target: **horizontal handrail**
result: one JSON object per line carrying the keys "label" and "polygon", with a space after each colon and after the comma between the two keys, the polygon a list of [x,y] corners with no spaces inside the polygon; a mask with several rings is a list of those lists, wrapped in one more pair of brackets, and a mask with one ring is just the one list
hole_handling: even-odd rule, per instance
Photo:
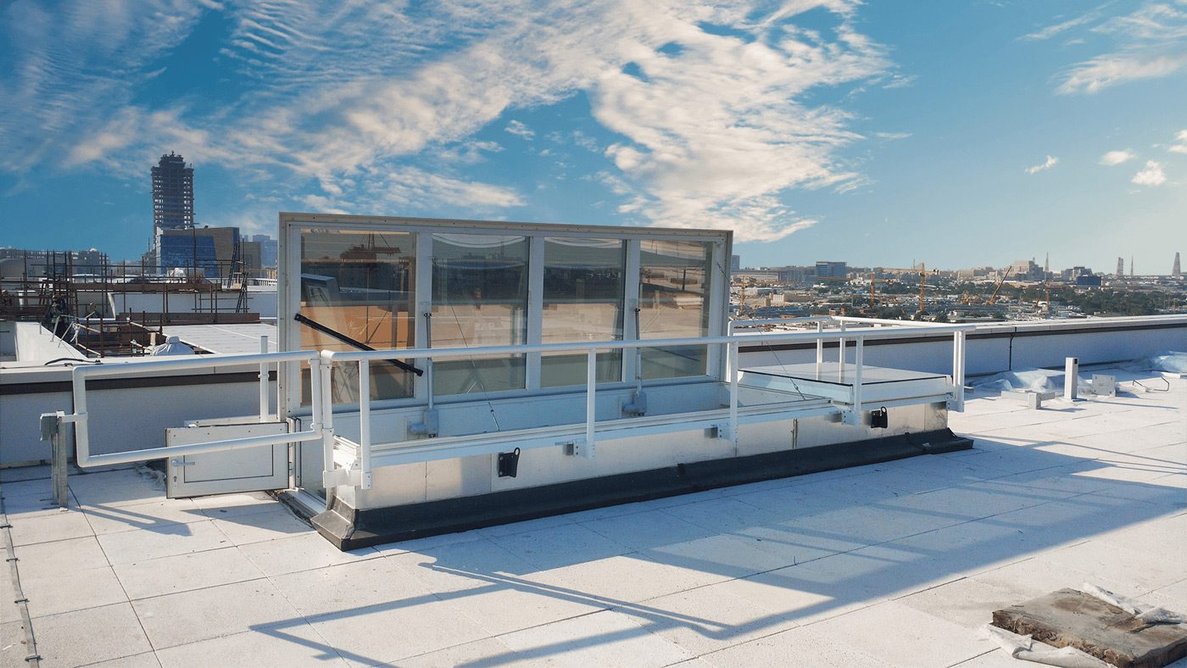
{"label": "horizontal handrail", "polygon": [[320,432],[306,431],[298,432],[219,440],[192,444],[143,449],[102,454],[92,454],[88,456],[89,466],[127,464],[169,457],[182,457],[223,451],[319,440],[323,437]]}
{"label": "horizontal handrail", "polygon": [[[713,345],[737,343],[753,344],[756,340],[775,341],[795,341],[877,339],[889,339],[904,336],[908,330],[884,327],[841,331],[837,330],[769,333],[750,335],[655,339],[645,339],[629,341],[619,340],[569,343],[509,345],[456,348],[416,348],[367,351],[321,351],[322,359],[333,362],[341,362],[383,359],[394,356],[407,359],[440,358],[461,358],[482,355],[495,355],[570,352],[586,352],[590,350],[606,350]],[[937,334],[949,334],[967,329],[964,325],[930,326],[931,331]]]}
{"label": "horizontal handrail", "polygon": [[[116,453],[94,454],[90,452],[86,389],[86,380],[93,378],[124,376],[188,369],[236,366],[251,364],[266,365],[271,363],[307,361],[313,364],[317,361],[317,351],[292,351],[284,352],[210,356],[188,356],[113,364],[79,366],[72,369],[72,391],[75,409],[67,421],[75,423],[76,464],[80,467],[121,464],[193,454],[257,447],[282,443],[317,440],[322,438],[320,409],[315,405],[311,430],[286,434],[233,439],[181,446],[166,446]],[[320,392],[320,378],[314,378],[315,393]],[[266,374],[260,373],[260,384],[268,382]]]}
{"label": "horizontal handrail", "polygon": [[972,330],[977,328],[977,323],[964,323],[942,324],[926,321],[917,321],[871,318],[851,316],[831,316],[832,320],[843,323],[898,326],[913,329],[930,329],[940,331]]}
{"label": "horizontal handrail", "polygon": [[116,364],[106,363],[94,365],[73,367],[73,378],[111,377],[165,371],[211,367],[209,368],[292,361],[312,361],[317,359],[317,351],[290,351],[280,352],[222,355],[180,356],[147,360],[133,359]]}

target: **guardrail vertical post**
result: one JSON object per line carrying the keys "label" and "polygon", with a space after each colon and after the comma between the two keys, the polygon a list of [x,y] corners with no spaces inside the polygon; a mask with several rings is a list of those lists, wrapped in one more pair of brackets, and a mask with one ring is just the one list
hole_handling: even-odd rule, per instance
{"label": "guardrail vertical post", "polygon": [[852,394],[853,410],[853,423],[860,425],[862,413],[862,390],[864,355],[864,341],[863,337],[859,336],[855,340],[855,370],[853,378],[853,390]]}
{"label": "guardrail vertical post", "polygon": [[731,341],[728,345],[728,352],[730,375],[729,396],[730,394],[729,423],[730,439],[737,455],[738,441],[738,406],[739,392],[738,388],[739,372],[738,366],[739,346],[738,341]]}
{"label": "guardrail vertical post", "polygon": [[358,376],[360,431],[359,445],[360,483],[361,489],[371,489],[371,426],[370,403],[370,374],[369,361],[361,358],[358,362]]}
{"label": "guardrail vertical post", "polygon": [[957,388],[959,405],[959,410],[963,411],[965,396],[966,364],[967,364],[967,333],[961,330],[958,334],[959,358],[960,362],[958,367],[959,381]]}
{"label": "guardrail vertical post", "polygon": [[86,373],[88,368],[94,368],[87,365],[75,366],[72,372],[72,396],[75,415],[81,417],[81,425],[77,416],[74,430],[75,436],[75,452],[76,464],[80,467],[86,467],[89,462],[89,428],[87,422]]}
{"label": "guardrail vertical post", "polygon": [[[310,402],[311,414],[311,421],[310,430],[319,434],[322,433],[324,423],[323,414],[324,407],[323,398],[323,385],[317,359],[310,362],[310,382],[311,398]],[[278,376],[286,371],[278,364],[277,372]]]}
{"label": "guardrail vertical post", "polygon": [[[311,375],[315,373],[320,375],[321,379],[320,384],[322,407],[321,415],[322,419],[323,469],[327,475],[335,470],[334,449],[333,403],[332,362],[320,356],[310,363],[310,369]],[[330,484],[325,486],[328,502],[333,494]],[[320,397],[314,396],[312,400],[316,401]],[[327,477],[323,474],[323,479]]]}
{"label": "guardrail vertical post", "polygon": [[[269,366],[266,361],[262,361],[259,366],[259,418],[261,423],[267,422],[269,417],[269,395],[268,388]],[[264,335],[260,337],[260,351],[263,355],[268,353],[268,337]]]}
{"label": "guardrail vertical post", "polygon": [[56,417],[56,424],[51,442],[52,446],[52,470],[51,474],[53,485],[55,502],[59,507],[64,508],[68,506],[68,481],[67,454],[64,434],[61,428],[61,412]]}
{"label": "guardrail vertical post", "polygon": [[64,412],[59,411],[54,413],[45,413],[40,415],[41,441],[50,441],[51,447],[51,479],[54,501],[60,507],[64,508],[68,506],[67,463],[67,455],[64,436],[61,429],[63,422]]}
{"label": "guardrail vertical post", "polygon": [[597,351],[594,347],[587,350],[587,381],[585,447],[587,452],[592,453],[595,446],[594,441],[596,414],[596,375]]}
{"label": "guardrail vertical post", "polygon": [[[819,380],[821,374],[824,357],[824,344],[822,336],[818,336],[816,340],[816,379]],[[824,322],[819,320],[816,324],[816,330],[818,334],[822,334],[824,327]]]}
{"label": "guardrail vertical post", "polygon": [[[841,336],[838,340],[839,351],[838,356],[838,379],[843,381],[844,377],[846,357],[846,340],[844,336]],[[846,324],[843,320],[840,324],[840,330],[842,334],[846,331]]]}
{"label": "guardrail vertical post", "polygon": [[953,366],[952,371],[953,397],[948,408],[959,411],[963,411],[964,399],[965,367],[965,353],[966,335],[964,331],[960,330],[953,333]]}

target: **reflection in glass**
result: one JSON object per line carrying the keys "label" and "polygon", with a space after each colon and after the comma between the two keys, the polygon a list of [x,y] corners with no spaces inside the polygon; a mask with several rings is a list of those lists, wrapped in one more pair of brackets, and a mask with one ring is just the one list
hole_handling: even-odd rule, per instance
{"label": "reflection in glass", "polygon": [[[639,337],[643,339],[686,338],[708,335],[709,319],[709,277],[712,258],[712,246],[710,242],[664,240],[644,240],[641,245]],[[642,349],[642,378],[649,379],[704,375],[707,371],[707,346],[679,346],[678,347]]]}
{"label": "reflection in glass", "polygon": [[[431,347],[438,348],[510,345],[525,343],[526,319],[528,244],[526,237],[461,234],[433,234],[432,338]],[[434,393],[440,395],[491,392],[525,387],[525,358],[521,355],[481,356],[436,362],[433,371]]]}
{"label": "reflection in glass", "polygon": [[[542,334],[542,343],[621,340],[623,331],[623,297],[625,265],[625,244],[622,240],[606,239],[545,238]],[[586,355],[579,353],[544,355],[541,361],[541,387],[583,384],[586,380]],[[621,381],[621,350],[598,353],[596,377],[599,382]]]}
{"label": "reflection in glass", "polygon": [[[300,314],[346,336],[377,349],[414,347],[415,319],[413,306],[416,234],[395,232],[338,231],[306,229],[301,232],[301,281]],[[371,366],[371,399],[405,398],[412,396],[414,375],[389,363],[373,362]],[[357,365],[350,363],[336,367],[333,377],[334,401],[357,401]],[[303,350],[357,350],[354,346],[305,325],[299,325]],[[306,370],[303,375],[303,404],[308,402],[308,374]]]}

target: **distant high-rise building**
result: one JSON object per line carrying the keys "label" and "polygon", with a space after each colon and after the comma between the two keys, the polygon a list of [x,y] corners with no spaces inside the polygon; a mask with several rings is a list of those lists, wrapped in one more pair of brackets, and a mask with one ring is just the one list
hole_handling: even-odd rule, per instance
{"label": "distant high-rise building", "polygon": [[848,272],[846,262],[836,261],[816,261],[816,278],[826,280],[846,280]]}
{"label": "distant high-rise building", "polygon": [[159,261],[162,271],[181,270],[191,277],[204,277],[208,279],[227,278],[238,269],[241,261],[239,227],[211,228],[197,228],[166,230],[162,231],[159,238]]}
{"label": "distant high-rise building", "polygon": [[266,268],[269,267],[276,267],[278,263],[278,241],[265,234],[254,234],[251,239],[254,242],[259,242],[261,245],[261,266]]}
{"label": "distant high-rise building", "polygon": [[1181,278],[1180,252],[1176,252],[1174,258],[1172,269],[1172,277],[1176,279]]}
{"label": "distant high-rise building", "polygon": [[1124,276],[1124,261],[1122,257],[1118,257],[1117,260],[1115,276],[1120,277]]}
{"label": "distant high-rise building", "polygon": [[1016,279],[1037,281],[1045,279],[1045,273],[1041,267],[1032,260],[1018,260],[1011,264],[1011,275]]}
{"label": "distant high-rise building", "polygon": [[739,272],[741,268],[740,257],[739,255],[731,255],[731,273],[735,273]]}
{"label": "distant high-rise building", "polygon": [[183,157],[171,152],[167,155],[162,155],[158,164],[151,169],[152,189],[154,236],[161,230],[192,229],[195,223],[193,185],[193,167],[186,164]]}
{"label": "distant high-rise building", "polygon": [[1129,268],[1129,273],[1131,277],[1134,276],[1134,257],[1132,256],[1131,255]]}

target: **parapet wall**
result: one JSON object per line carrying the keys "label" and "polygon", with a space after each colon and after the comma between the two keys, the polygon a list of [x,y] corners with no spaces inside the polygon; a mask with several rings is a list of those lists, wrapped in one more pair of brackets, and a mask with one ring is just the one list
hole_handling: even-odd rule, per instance
{"label": "parapet wall", "polygon": [[[1033,368],[1063,368],[1066,357],[1078,357],[1081,365],[1115,363],[1139,359],[1170,350],[1187,351],[1187,315],[1126,318],[993,323],[981,325],[967,334],[966,376],[975,376]],[[951,336],[921,336],[891,341],[870,341],[865,344],[864,360],[867,364],[937,373],[951,373]],[[815,344],[798,344],[786,346],[742,346],[740,366],[772,365],[815,362]],[[826,360],[837,360],[837,346],[825,348]],[[851,342],[848,352],[848,361],[854,360]]]}
{"label": "parapet wall", "polygon": [[[1187,351],[1187,315],[1115,319],[998,323],[983,325],[968,334],[966,374],[981,375],[1037,367],[1062,368],[1066,356],[1078,357],[1083,365],[1133,360],[1168,350]],[[97,416],[90,426],[97,453],[130,450],[164,443],[164,428],[182,425],[185,420],[249,415],[258,411],[258,391],[254,373],[220,368],[212,373],[111,382],[95,388],[90,411]],[[39,414],[59,410],[71,412],[70,370],[59,367],[4,368],[0,373],[0,466],[21,465],[48,459],[49,445],[39,442]],[[903,341],[866,343],[865,356],[867,364],[947,374],[951,372],[951,338],[921,336]],[[743,366],[773,365],[815,361],[815,345],[744,347],[740,358]],[[836,360],[836,346],[826,349],[826,358]]]}

